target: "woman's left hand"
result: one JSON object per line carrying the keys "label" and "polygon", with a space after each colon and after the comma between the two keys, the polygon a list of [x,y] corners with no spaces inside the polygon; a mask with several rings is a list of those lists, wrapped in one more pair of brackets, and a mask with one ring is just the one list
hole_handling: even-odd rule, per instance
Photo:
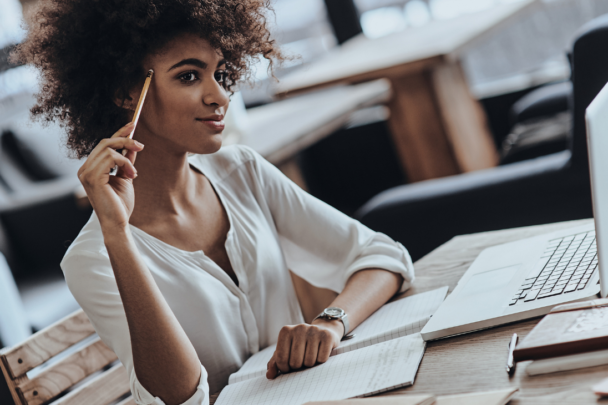
{"label": "woman's left hand", "polygon": [[266,376],[269,379],[274,379],[281,373],[286,373],[306,367],[311,367],[317,364],[326,362],[331,354],[332,349],[338,346],[343,335],[343,324],[338,320],[329,321],[324,319],[317,319],[311,324],[304,324],[285,326],[280,331],[275,352],[268,364]]}

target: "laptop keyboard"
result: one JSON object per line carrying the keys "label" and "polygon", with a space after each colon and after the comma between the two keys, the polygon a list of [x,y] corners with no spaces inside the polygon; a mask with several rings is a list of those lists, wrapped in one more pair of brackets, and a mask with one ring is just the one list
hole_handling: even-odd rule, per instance
{"label": "laptop keyboard", "polygon": [[557,239],[551,240],[538,262],[526,278],[508,305],[514,305],[520,302],[527,302],[548,297],[564,294],[584,289],[593,273],[598,266],[597,249],[595,241],[595,231],[591,231]]}

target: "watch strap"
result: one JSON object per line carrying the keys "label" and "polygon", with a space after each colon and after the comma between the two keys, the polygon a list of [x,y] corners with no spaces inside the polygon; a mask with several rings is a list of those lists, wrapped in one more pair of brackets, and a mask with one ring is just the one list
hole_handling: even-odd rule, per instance
{"label": "watch strap", "polygon": [[349,333],[350,329],[348,318],[346,312],[342,310],[345,314],[341,317],[332,317],[328,315],[323,311],[313,319],[313,321],[319,318],[323,318],[332,320],[337,319],[341,321],[343,325],[344,329],[344,332],[342,338],[343,338]]}

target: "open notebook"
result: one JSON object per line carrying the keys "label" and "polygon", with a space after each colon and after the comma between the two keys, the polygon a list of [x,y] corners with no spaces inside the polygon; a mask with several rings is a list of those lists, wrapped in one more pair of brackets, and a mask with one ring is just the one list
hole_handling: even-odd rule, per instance
{"label": "open notebook", "polygon": [[333,400],[367,396],[389,390],[412,385],[426,346],[419,333],[416,333],[331,357],[325,364],[300,371],[281,375],[274,380],[269,380],[262,376],[231,384],[224,388],[215,404],[220,405],[255,405],[259,404],[270,405],[300,405],[310,401]]}
{"label": "open notebook", "polygon": [[[355,336],[351,339],[342,341],[340,345],[332,351],[332,356],[363,348],[378,343],[420,332],[435,311],[444,300],[448,290],[447,286],[438,289],[404,298],[385,305],[357,327],[353,332]],[[272,345],[250,357],[244,364],[238,372],[232,374],[229,379],[229,384],[231,384],[266,375],[267,364],[270,360],[275,350],[276,345]]]}

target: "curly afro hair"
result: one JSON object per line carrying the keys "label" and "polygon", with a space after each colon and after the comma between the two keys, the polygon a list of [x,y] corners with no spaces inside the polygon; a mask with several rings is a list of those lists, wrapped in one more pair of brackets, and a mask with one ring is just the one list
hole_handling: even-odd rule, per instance
{"label": "curly afro hair", "polygon": [[101,139],[109,137],[129,120],[126,111],[112,102],[118,94],[124,100],[130,89],[145,78],[145,72],[142,63],[146,56],[159,49],[176,35],[186,32],[198,34],[215,48],[221,50],[227,62],[226,88],[229,92],[236,82],[248,78],[250,64],[261,58],[269,59],[271,72],[275,63],[285,60],[275,41],[271,39],[266,17],[271,10],[270,0],[44,0],[34,15],[26,40],[16,48],[12,55],[12,60],[34,65],[40,72],[41,86],[36,105],[31,110],[33,116],[49,121],[59,121],[67,131],[67,145],[78,158],[86,157]]}

